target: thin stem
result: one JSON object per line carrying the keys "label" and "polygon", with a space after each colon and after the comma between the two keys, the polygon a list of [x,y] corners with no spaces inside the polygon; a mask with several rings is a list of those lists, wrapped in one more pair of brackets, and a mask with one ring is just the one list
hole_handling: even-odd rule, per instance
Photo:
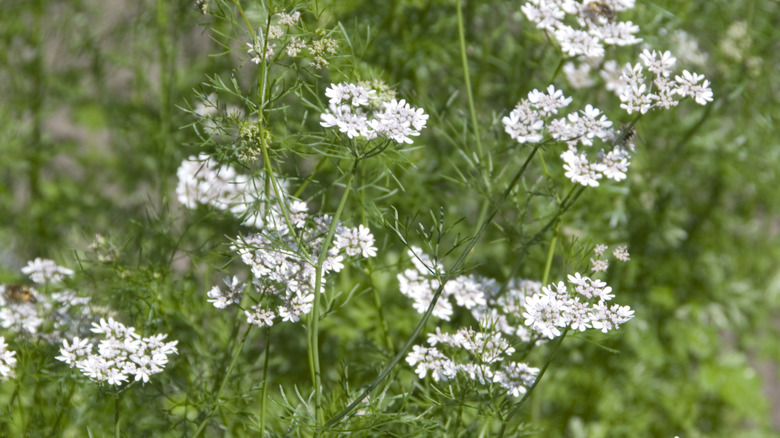
{"label": "thin stem", "polygon": [[550,245],[543,275],[542,280],[542,286],[548,283],[550,271],[557,241],[558,233],[558,225],[556,225],[555,230],[551,239]]}
{"label": "thin stem", "polygon": [[374,304],[377,310],[377,314],[379,322],[379,326],[382,333],[382,337],[388,351],[392,353],[393,349],[393,343],[387,328],[387,323],[384,317],[384,313],[382,309],[381,296],[380,298],[379,292],[376,287],[375,288],[372,283],[371,287],[373,294]]}
{"label": "thin stem", "polygon": [[276,198],[289,233],[292,235],[297,244],[297,249],[306,262],[313,264],[311,258],[295,228],[292,222],[284,195],[275,176],[274,172],[271,166],[271,162],[266,143],[265,136],[261,136],[261,148],[264,160],[265,171],[270,180],[273,191]]}
{"label": "thin stem", "polygon": [[318,423],[322,424],[324,420],[321,408],[322,391],[321,382],[321,373],[319,360],[318,341],[318,327],[322,290],[322,273],[323,265],[328,256],[328,251],[345,205],[351,191],[353,181],[357,172],[359,159],[356,157],[349,174],[345,188],[336,211],[329,227],[328,233],[323,242],[320,251],[315,271],[315,283],[313,308],[310,319],[310,326],[308,340],[311,353],[311,360],[313,381],[315,392],[315,411]]}
{"label": "thin stem", "polygon": [[513,416],[519,413],[523,406],[535,389],[541,380],[552,361],[555,355],[567,334],[570,327],[566,327],[560,336],[556,340],[552,350],[548,356],[543,366],[532,385],[528,389],[524,396],[504,418],[498,438],[502,438],[507,425]]}
{"label": "thin stem", "polygon": [[270,335],[270,327],[266,327],[266,341],[264,362],[263,369],[263,385],[261,395],[261,402],[260,425],[261,436],[264,436],[265,432],[265,420],[267,397],[268,376],[269,358],[271,340]]}
{"label": "thin stem", "polygon": [[[25,424],[24,410],[22,405],[21,396],[19,393],[20,384],[21,383],[17,383],[17,387],[15,389],[14,393],[16,400],[20,418],[21,425],[21,429],[24,431],[26,429]],[[19,382],[21,382],[22,379],[20,377]]]}
{"label": "thin stem", "polygon": [[462,0],[458,0],[457,5],[457,14],[459,41],[462,65],[464,73],[464,79],[470,115],[475,137],[475,141],[477,149],[477,157],[481,168],[481,161],[483,157],[483,152],[475,108],[466,52],[466,48],[464,24],[462,9]]}
{"label": "thin stem", "polygon": [[217,407],[218,402],[222,392],[229,378],[246,341],[252,327],[250,324],[246,330],[234,352],[233,356],[226,372],[219,386],[214,395],[213,399],[214,401],[212,406],[199,425],[194,434],[193,437],[198,437],[204,430],[210,418],[213,414]]}
{"label": "thin stem", "polygon": [[115,393],[114,396],[114,434],[116,438],[121,438],[120,417],[120,393]]}
{"label": "thin stem", "polygon": [[243,9],[240,4],[240,0],[234,0],[233,2],[237,7],[240,14],[244,20],[250,33],[252,37],[253,41],[253,43],[256,38],[256,35],[253,29],[253,27],[247,17]]}
{"label": "thin stem", "polygon": [[[523,244],[523,245],[517,253],[516,262],[508,278],[515,278],[523,262],[524,258],[527,254],[532,246],[540,241],[543,235],[559,221],[562,216],[576,201],[584,191],[586,187],[581,185],[575,185],[570,191],[561,203],[557,212],[536,234]],[[496,295],[502,295],[508,286],[506,281]]]}
{"label": "thin stem", "polygon": [[516,174],[494,206],[491,212],[479,229],[477,233],[464,250],[446,275],[442,278],[439,286],[434,293],[428,308],[405,344],[392,360],[386,365],[378,375],[355,400],[325,423],[324,427],[329,428],[337,423],[356,408],[390,373],[395,366],[399,363],[410,349],[423,330],[446,284],[454,273],[456,273],[486,229],[495,217],[500,207],[517,184],[530,163],[534,155],[542,144],[537,144],[532,150],[528,157]]}
{"label": "thin stem", "polygon": [[[264,169],[266,173],[266,177],[270,180],[273,191],[276,198],[289,232],[293,237],[297,244],[298,250],[306,262],[313,264],[309,254],[294,227],[291,220],[285,196],[279,185],[272,167],[270,157],[268,150],[267,137],[264,135],[260,135],[260,142],[264,163]],[[267,47],[267,38],[265,38],[263,44],[263,54],[259,54],[261,59],[260,68],[261,76],[259,80],[258,113],[258,126],[262,129],[265,117],[265,105],[267,98],[266,93],[270,66],[268,64],[264,54]],[[254,40],[255,34],[238,0],[233,0],[245,20]],[[270,26],[271,15],[269,13],[266,24],[266,36],[267,31]]]}

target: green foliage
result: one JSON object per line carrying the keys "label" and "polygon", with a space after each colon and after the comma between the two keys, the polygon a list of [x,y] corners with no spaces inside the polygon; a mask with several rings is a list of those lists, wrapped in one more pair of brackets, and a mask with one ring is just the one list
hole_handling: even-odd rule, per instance
{"label": "green foliage", "polygon": [[[459,43],[458,1],[301,1],[113,2],[40,0],[5,4],[0,26],[0,283],[26,283],[18,269],[36,257],[53,259],[77,272],[65,285],[142,334],[167,333],[179,350],[160,375],[118,387],[95,383],[58,360],[59,346],[2,330],[18,361],[15,378],[0,383],[0,436],[409,436],[686,437],[776,436],[779,400],[766,397],[780,357],[776,316],[780,305],[778,222],[780,215],[777,76],[780,4],[770,0],[642,1],[627,13],[651,48],[678,51],[673,35],[681,29],[698,41],[705,64],[691,67],[709,78],[716,100],[703,108],[688,100],[669,111],[648,113],[637,122],[636,151],[626,180],[578,191],[562,173],[560,144],[519,145],[504,134],[501,119],[530,91],[555,83],[581,110],[587,102],[599,107],[619,126],[632,122],[613,94],[571,88],[561,72],[562,52],[520,12],[519,2],[463,2],[464,47]],[[376,379],[410,339],[422,317],[399,291],[396,275],[408,267],[407,246],[418,246],[445,266],[445,274],[482,274],[502,284],[516,277],[555,283],[588,268],[593,244],[626,244],[632,261],[611,266],[604,279],[637,315],[617,333],[568,333],[560,346],[513,345],[524,361],[539,368],[552,357],[543,379],[524,402],[462,377],[447,381],[419,379],[404,360]],[[230,275],[249,276],[230,245],[250,231],[228,213],[204,204],[189,210],[176,200],[176,170],[183,159],[205,153],[247,175],[262,175],[269,194],[277,176],[315,213],[337,215],[346,226],[368,225],[374,234],[379,253],[327,278],[314,316],[261,329],[250,325],[236,305],[220,311],[206,301],[206,291]],[[366,81],[426,111],[429,124],[412,145],[387,145],[379,155],[357,160],[369,147],[319,124],[329,84]],[[330,39],[339,45],[321,69],[313,55],[276,56],[258,65],[251,61],[245,44],[267,31],[272,13],[301,11],[295,35],[308,43]],[[231,105],[242,112],[221,115],[213,132],[199,120],[198,105],[213,93],[222,111]],[[458,310],[450,321],[428,319],[417,345],[438,327],[444,331],[477,324],[469,312]],[[367,389],[374,391],[339,423],[321,428]],[[632,45],[613,52],[621,62],[635,62],[642,49]],[[312,378],[311,346],[316,345],[321,390]],[[530,156],[529,166],[515,184],[512,179]],[[755,371],[769,362],[769,374]]]}

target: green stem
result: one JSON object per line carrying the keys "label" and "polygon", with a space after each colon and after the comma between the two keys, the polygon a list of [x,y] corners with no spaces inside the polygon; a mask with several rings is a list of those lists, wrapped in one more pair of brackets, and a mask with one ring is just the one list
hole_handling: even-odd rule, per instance
{"label": "green stem", "polygon": [[373,294],[374,304],[377,310],[379,325],[384,343],[389,352],[393,353],[393,345],[392,340],[388,331],[386,319],[384,317],[384,313],[382,309],[381,296],[380,298],[379,292],[375,286],[372,283],[371,287]]}
{"label": "green stem", "polygon": [[271,340],[270,335],[270,327],[266,327],[266,341],[264,362],[263,369],[263,385],[261,395],[260,431],[261,437],[265,435],[265,420],[267,397],[268,376],[269,358]]}
{"label": "green stem", "polygon": [[549,249],[544,271],[542,279],[542,285],[546,285],[548,281],[553,258],[557,242],[558,232],[558,226],[556,223],[555,229],[552,236]]}
{"label": "green stem", "polygon": [[114,393],[114,432],[115,438],[121,438],[120,417],[120,393]]}
{"label": "green stem", "polygon": [[475,137],[475,141],[477,149],[477,157],[479,161],[480,169],[482,168],[481,163],[483,156],[483,151],[481,142],[481,138],[478,125],[471,84],[466,51],[465,33],[462,9],[462,0],[458,0],[457,5],[457,14],[459,41],[462,65],[464,73],[464,79],[470,115]]}
{"label": "green stem", "polygon": [[524,396],[504,418],[498,438],[502,438],[506,428],[511,419],[520,411],[541,380],[552,361],[555,355],[567,334],[570,327],[566,327],[561,335],[556,340],[552,350],[548,356],[543,366],[532,385],[528,389]]}
{"label": "green stem", "polygon": [[519,181],[537,150],[542,146],[538,143],[533,149],[526,160],[495,204],[491,212],[474,237],[463,251],[452,267],[441,281],[439,286],[435,292],[427,309],[405,344],[392,360],[385,366],[379,374],[356,399],[325,423],[324,428],[329,428],[337,423],[356,408],[390,373],[395,366],[399,363],[410,349],[423,330],[446,284],[451,277],[461,266],[488,226],[495,217],[499,209]]}
{"label": "green stem", "polygon": [[[21,429],[23,432],[26,428],[25,423],[24,411],[21,399],[21,394],[19,393],[20,383],[17,383],[14,394],[16,397],[17,406],[19,411],[19,415],[21,424]],[[20,378],[18,382],[22,382]]]}
{"label": "green stem", "polygon": [[322,244],[316,266],[315,271],[315,280],[313,308],[309,322],[309,332],[308,341],[311,354],[311,370],[315,393],[315,411],[318,424],[322,424],[324,420],[321,408],[322,392],[318,345],[318,327],[322,290],[322,267],[328,256],[328,252],[346,202],[349,196],[355,176],[357,172],[359,159],[355,158],[347,180],[345,188],[336,211],[330,225],[328,232]]}
{"label": "green stem", "polygon": [[192,437],[198,437],[204,430],[209,420],[217,408],[217,404],[219,403],[219,398],[226,384],[232,373],[232,371],[243,348],[243,346],[247,339],[252,326],[249,325],[236,348],[230,363],[217,390],[214,395],[212,406],[201,422]]}
{"label": "green stem", "polygon": [[240,14],[244,20],[251,35],[254,43],[255,39],[256,39],[256,35],[253,29],[253,27],[247,17],[243,9],[240,4],[240,0],[235,0],[233,1],[236,6],[237,7]]}
{"label": "green stem", "polygon": [[[540,241],[543,235],[554,226],[555,226],[565,212],[568,211],[584,191],[586,187],[581,185],[574,185],[570,191],[561,203],[557,212],[535,235],[525,242],[517,253],[515,264],[508,278],[515,278],[523,262],[524,258],[527,254],[532,246]],[[506,290],[508,282],[504,282],[496,295],[501,296]]]}

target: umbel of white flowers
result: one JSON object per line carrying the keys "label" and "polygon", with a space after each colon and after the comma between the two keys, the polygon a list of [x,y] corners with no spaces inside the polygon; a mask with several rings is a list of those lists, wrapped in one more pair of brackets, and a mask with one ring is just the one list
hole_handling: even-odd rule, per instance
{"label": "umbel of white flowers", "polygon": [[168,335],[160,334],[149,337],[143,337],[135,332],[135,328],[126,326],[110,318],[108,320],[102,319],[97,323],[92,324],[92,332],[103,335],[104,339],[100,340],[95,354],[93,341],[76,337],[70,341],[64,340],[57,359],[66,363],[71,367],[77,368],[90,379],[112,385],[121,385],[132,377],[134,381],[148,382],[151,375],[161,372],[168,362],[168,355],[177,353],[176,345],[178,341],[162,342]]}
{"label": "umbel of white flowers", "polygon": [[[453,313],[452,297],[456,305],[469,309],[479,324],[479,332],[467,327],[458,329],[454,334],[444,333],[438,328],[427,339],[428,347],[414,346],[406,359],[421,379],[429,373],[435,381],[454,379],[458,374],[481,384],[497,384],[512,396],[520,397],[534,380],[539,370],[511,360],[516,341],[541,343],[559,336],[565,328],[580,331],[597,329],[605,333],[618,328],[634,316],[634,311],[625,306],[607,304],[615,296],[605,282],[576,273],[568,276],[569,288],[562,282],[544,287],[538,282],[523,280],[511,280],[504,290],[492,279],[475,276],[459,276],[447,282],[433,312],[433,316],[448,320]],[[408,251],[414,266],[398,275],[401,292],[413,300],[415,309],[421,313],[425,311],[440,283],[433,277],[433,272],[443,273],[442,266],[435,266],[432,260],[418,248],[413,247]],[[629,260],[625,247],[617,247],[615,257],[621,260]],[[595,252],[600,256],[607,247],[600,245]],[[516,338],[507,341],[505,337]]]}
{"label": "umbel of white flowers", "polygon": [[[259,299],[254,306],[244,312],[249,323],[261,326],[271,326],[277,317],[283,321],[298,322],[301,316],[310,312],[313,308],[316,267],[303,256],[298,243],[305,242],[310,256],[316,259],[332,221],[331,216],[309,216],[307,204],[284,194],[288,204],[286,209],[293,229],[290,229],[277,199],[261,190],[261,177],[251,177],[238,173],[231,166],[219,164],[203,153],[198,159],[191,157],[183,162],[178,171],[179,181],[177,192],[180,202],[190,209],[202,204],[232,213],[246,224],[260,231],[246,236],[239,236],[231,247],[252,271],[254,289],[259,293]],[[374,245],[374,237],[369,228],[361,224],[356,227],[349,227],[337,223],[334,237],[322,267],[321,279],[324,284],[326,274],[340,271],[346,263],[356,262],[361,258],[375,257],[377,249]],[[247,286],[236,277],[225,278],[225,288],[215,286],[207,292],[208,302],[220,309],[240,303]],[[286,183],[280,179],[281,190],[285,189]]]}
{"label": "umbel of white flowers", "polygon": [[421,130],[425,127],[428,117],[422,109],[411,107],[404,99],[398,100],[394,99],[384,100],[378,97],[376,91],[357,84],[340,83],[332,85],[326,89],[326,95],[329,99],[329,106],[327,111],[321,114],[321,126],[326,127],[337,127],[340,132],[345,133],[350,138],[362,137],[368,140],[379,138],[386,138],[399,143],[414,143],[410,136],[419,136]]}

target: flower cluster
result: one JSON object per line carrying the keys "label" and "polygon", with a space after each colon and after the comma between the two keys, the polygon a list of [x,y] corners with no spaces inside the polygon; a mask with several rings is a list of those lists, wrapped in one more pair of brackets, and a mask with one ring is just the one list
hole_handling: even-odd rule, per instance
{"label": "flower cluster", "polygon": [[104,337],[97,345],[97,353],[95,353],[93,341],[76,337],[69,342],[64,340],[57,359],[77,368],[92,380],[119,386],[131,377],[136,381],[148,382],[151,375],[161,372],[168,362],[168,355],[177,353],[176,346],[178,341],[162,342],[168,335],[160,334],[145,338],[135,332],[135,328],[126,326],[110,318],[106,320],[102,318],[99,323],[93,323],[91,331]]}
{"label": "flower cluster", "polygon": [[541,291],[542,286],[541,282],[524,279],[511,279],[502,290],[498,283],[489,279],[483,279],[482,283],[486,286],[483,290],[486,298],[485,304],[471,309],[472,316],[483,326],[492,328],[525,343],[539,340],[529,328],[525,326],[522,316],[524,309],[526,297],[531,296]]}
{"label": "flower cluster", "polygon": [[[572,0],[530,0],[521,7],[528,19],[535,23],[537,27],[550,33],[567,55],[585,60],[579,67],[568,61],[562,68],[572,88],[590,87],[595,83],[590,75],[592,67],[601,67],[600,75],[604,79],[607,90],[614,91],[621,99],[621,107],[631,114],[635,112],[645,113],[654,108],[670,108],[677,105],[680,98],[690,97],[702,105],[712,101],[713,95],[704,76],[684,70],[681,76],[670,78],[671,70],[677,59],[668,51],[661,53],[645,49],[640,56],[642,63],[628,64],[622,67],[614,60],[604,61],[605,52],[604,44],[621,46],[638,44],[642,39],[635,37],[640,28],[631,22],[616,22],[617,13],[634,8],[634,0],[584,0],[580,2]],[[570,154],[567,158],[569,166],[585,173],[586,167],[577,154]],[[645,80],[644,67],[656,76],[652,81]],[[595,180],[586,176],[579,179],[589,185]],[[566,23],[567,17],[573,17],[568,21],[578,23],[578,29]]]}
{"label": "flower cluster", "polygon": [[60,281],[65,277],[73,274],[73,270],[57,265],[54,261],[37,258],[22,269],[22,272],[29,275],[34,282],[44,285],[46,293],[42,293],[32,286],[20,284],[0,284],[0,326],[21,335],[35,339],[41,339],[50,343],[59,343],[66,336],[76,335],[85,331],[91,321],[92,311],[89,298],[77,296],[75,292],[61,289]]}
{"label": "flower cluster", "polygon": [[604,45],[624,46],[637,44],[643,40],[636,37],[639,27],[630,21],[616,21],[617,13],[634,8],[634,0],[584,0],[580,2],[573,0],[529,0],[521,8],[524,14],[538,28],[548,32],[558,43],[562,51],[569,56],[603,57],[605,50]]}
{"label": "flower cluster", "polygon": [[328,66],[329,62],[326,57],[337,53],[338,43],[332,38],[324,37],[306,42],[304,34],[293,35],[293,30],[299,24],[301,14],[298,10],[290,14],[283,12],[275,14],[276,24],[270,25],[266,36],[264,36],[262,28],[258,29],[256,39],[251,43],[246,43],[251,62],[259,64],[264,60],[270,60],[278,53],[276,49],[278,43],[289,57],[296,57],[306,50],[312,58],[310,65],[318,69],[322,69]]}
{"label": "flower cluster", "polygon": [[[436,264],[417,247],[412,246],[408,252],[414,267],[397,274],[401,293],[412,299],[414,308],[420,313],[424,313],[432,300],[435,291],[441,285],[437,278],[445,273],[441,264]],[[484,290],[490,286],[485,285],[491,280],[473,276],[459,276],[448,281],[443,289],[441,298],[437,302],[431,314],[443,320],[449,320],[453,313],[453,306],[450,298],[454,299],[457,305],[470,309],[486,304]]]}
{"label": "flower cluster", "polygon": [[[599,244],[594,247],[593,251],[596,255],[596,259],[590,258],[591,266],[591,271],[596,272],[602,272],[607,270],[609,266],[609,261],[602,258],[608,248],[607,245]],[[630,260],[630,255],[627,250],[627,246],[617,246],[612,253],[613,257],[619,261],[626,262]]]}
{"label": "flower cluster", "polygon": [[575,273],[568,276],[568,283],[575,289],[571,292],[563,282],[543,287],[541,291],[525,298],[523,315],[525,319],[524,324],[533,331],[545,337],[552,339],[561,335],[560,329],[568,327],[574,330],[583,331],[591,328],[598,329],[605,333],[618,328],[622,324],[633,318],[634,312],[627,306],[611,305],[607,304],[614,296],[611,287],[607,286],[605,282]]}
{"label": "flower cluster", "polygon": [[[626,178],[627,169],[630,164],[630,152],[633,148],[633,144],[613,144],[622,135],[613,129],[613,124],[600,110],[589,105],[579,112],[573,112],[561,118],[549,120],[551,116],[558,114],[559,109],[566,107],[572,99],[565,96],[551,84],[545,93],[535,89],[529,93],[527,99],[521,100],[508,116],[503,117],[502,122],[508,135],[520,143],[539,143],[544,137],[545,130],[553,139],[567,143],[569,148],[560,155],[564,163],[565,176],[576,183],[587,186],[599,186],[599,180],[604,177],[618,181]],[[596,141],[611,148],[608,152],[602,149],[591,159],[580,147],[592,148]]]}
{"label": "flower cluster", "polygon": [[[300,242],[305,242],[309,257],[303,256],[293,233],[282,234],[277,232],[254,234],[238,240],[232,248],[250,268],[254,278],[253,284],[260,296],[257,304],[245,312],[248,322],[260,326],[270,326],[278,316],[283,321],[295,322],[313,309],[314,290],[317,279],[317,270],[312,260],[319,258],[324,239],[332,221],[328,216],[312,218],[313,227],[303,228],[304,220],[300,224]],[[345,262],[357,260],[358,255],[367,258],[377,256],[373,236],[368,228],[362,225],[354,228],[346,227],[339,224],[336,228],[333,243],[329,249],[322,265],[321,284],[325,283],[324,275],[342,270]],[[245,287],[233,277],[225,291],[215,286],[209,293],[209,301],[219,308],[223,308],[233,303],[240,303]]]}
{"label": "flower cluster", "polygon": [[362,137],[368,140],[379,138],[386,138],[399,143],[413,143],[411,136],[419,136],[421,130],[425,127],[428,117],[422,109],[412,107],[403,99],[399,100],[393,99],[385,100],[377,96],[377,91],[360,84],[339,83],[330,85],[326,91],[326,95],[329,99],[329,109],[321,115],[321,126],[326,127],[336,127],[350,138]]}
{"label": "flower cluster", "polygon": [[[442,319],[449,320],[453,313],[453,304],[450,298],[455,298],[455,304],[469,310],[480,326],[479,333],[470,328],[459,328],[455,334],[445,334],[438,328],[428,338],[428,346],[415,346],[405,359],[422,380],[429,371],[435,381],[451,379],[461,374],[482,384],[497,383],[510,394],[517,397],[525,393],[529,384],[533,382],[538,370],[511,360],[516,341],[540,344],[561,335],[561,329],[569,327],[574,330],[598,329],[605,333],[618,327],[632,318],[634,313],[629,307],[607,304],[615,296],[605,282],[576,273],[568,276],[571,292],[563,282],[545,287],[539,282],[518,279],[509,281],[502,286],[492,279],[474,276],[459,276],[447,282],[431,314]],[[425,312],[432,300],[434,292],[441,284],[438,279],[443,275],[443,268],[418,248],[413,247],[408,251],[414,266],[398,275],[401,292],[413,300],[415,309],[421,313]],[[625,247],[617,247],[614,252],[615,257],[625,261],[629,257]],[[599,257],[607,250],[606,245],[600,245],[594,250]],[[454,359],[465,351],[466,361]]]}
{"label": "flower cluster", "polygon": [[[621,101],[621,107],[629,114],[636,112],[643,114],[654,108],[668,109],[678,105],[680,99],[691,96],[697,104],[704,105],[713,100],[713,94],[708,80],[702,75],[684,70],[682,76],[676,75],[673,81],[670,76],[677,59],[668,51],[661,53],[654,51],[644,50],[640,56],[642,63],[627,64],[623,67],[617,84],[613,86]],[[644,73],[645,68],[655,76],[649,82]]]}
{"label": "flower cluster", "polygon": [[51,312],[52,305],[35,288],[16,284],[5,284],[0,286],[0,325],[17,333],[32,336],[37,336],[41,327],[46,320],[46,316]]}
{"label": "flower cluster", "polygon": [[0,337],[0,380],[7,380],[14,376],[14,370],[17,360],[14,356],[15,356],[16,352],[8,349],[8,346],[5,341],[5,337]]}
{"label": "flower cluster", "polygon": [[[263,326],[271,326],[275,318],[295,322],[312,309],[317,278],[315,261],[319,258],[322,244],[333,220],[328,216],[309,216],[306,203],[293,199],[286,209],[286,216],[275,198],[258,192],[259,178],[252,178],[239,174],[230,166],[220,166],[205,153],[197,159],[193,157],[184,161],[177,172],[179,179],[177,194],[181,203],[191,209],[201,203],[232,213],[243,220],[244,225],[257,228],[262,232],[237,238],[232,248],[251,269],[254,288],[260,296],[253,308],[244,311],[250,323]],[[360,255],[364,258],[376,257],[376,249],[371,231],[363,225],[354,228],[336,224],[333,240],[324,259],[320,281],[324,282],[324,275],[331,272],[339,272],[347,261],[355,261]],[[247,285],[233,277],[225,280],[226,289],[215,286],[207,292],[208,301],[220,309],[241,303]]]}
{"label": "flower cluster", "polygon": [[[189,209],[194,209],[199,204],[209,205],[220,210],[226,211],[243,220],[244,225],[260,228],[272,224],[276,228],[286,227],[278,205],[269,199],[274,199],[272,194],[263,192],[264,183],[261,175],[253,177],[238,173],[234,168],[228,165],[220,165],[205,153],[197,157],[192,156],[182,162],[177,171],[178,183],[176,191],[179,202]],[[288,209],[294,213],[305,212],[306,205],[294,200]],[[277,179],[280,183],[284,184],[283,180]]]}
{"label": "flower cluster", "polygon": [[[499,332],[492,331],[488,326],[487,331],[477,332],[470,328],[461,328],[453,334],[443,333],[437,328],[435,333],[429,334],[427,342],[430,347],[413,346],[412,350],[405,359],[409,365],[415,368],[415,372],[421,380],[430,372],[433,379],[438,382],[455,378],[458,374],[481,384],[497,383],[509,394],[515,397],[519,397],[527,392],[527,387],[533,383],[540,369],[530,367],[526,364],[506,360],[516,351]],[[458,355],[466,359],[457,360]],[[450,352],[449,357],[444,351]]]}
{"label": "flower cluster", "polygon": [[21,272],[29,276],[32,281],[38,284],[48,284],[59,283],[67,276],[73,276],[73,270],[58,265],[53,260],[37,258],[35,260],[29,261],[27,265],[21,269]]}

